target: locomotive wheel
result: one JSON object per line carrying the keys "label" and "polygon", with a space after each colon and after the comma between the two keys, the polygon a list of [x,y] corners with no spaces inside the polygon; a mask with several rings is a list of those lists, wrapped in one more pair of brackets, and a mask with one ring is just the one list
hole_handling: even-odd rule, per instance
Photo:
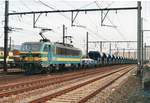
{"label": "locomotive wheel", "polygon": [[81,67],[80,64],[77,64],[77,69],[78,71]]}
{"label": "locomotive wheel", "polygon": [[65,65],[64,64],[60,64],[59,67],[60,71],[64,71],[65,69]]}
{"label": "locomotive wheel", "polygon": [[47,73],[47,71],[48,70],[44,69],[40,72],[43,74]]}
{"label": "locomotive wheel", "polygon": [[51,65],[46,69],[48,69],[47,73],[51,73],[53,71],[53,67]]}
{"label": "locomotive wheel", "polygon": [[79,70],[80,68],[80,64],[76,64],[76,70]]}
{"label": "locomotive wheel", "polygon": [[59,70],[60,68],[61,67],[57,64],[55,67],[55,70]]}

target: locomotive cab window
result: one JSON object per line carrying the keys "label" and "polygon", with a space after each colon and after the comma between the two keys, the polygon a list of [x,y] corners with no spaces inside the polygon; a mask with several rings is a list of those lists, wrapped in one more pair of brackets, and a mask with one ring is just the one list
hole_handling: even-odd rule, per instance
{"label": "locomotive cab window", "polygon": [[40,51],[41,45],[41,43],[24,43],[21,48],[21,51],[25,51],[26,52],[30,51],[37,52],[35,51]]}
{"label": "locomotive cab window", "polygon": [[50,49],[50,45],[45,45],[43,50],[44,52],[48,52]]}

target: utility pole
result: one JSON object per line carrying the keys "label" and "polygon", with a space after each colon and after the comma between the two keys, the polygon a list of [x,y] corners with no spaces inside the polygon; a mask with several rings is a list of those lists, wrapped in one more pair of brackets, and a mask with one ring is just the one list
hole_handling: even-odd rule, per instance
{"label": "utility pole", "polygon": [[136,59],[136,51],[132,52],[134,53],[133,56],[134,59]]}
{"label": "utility pole", "polygon": [[138,66],[137,71],[137,76],[141,76],[141,3],[139,0],[137,3],[138,10],[137,8],[137,59],[138,61],[137,68]]}
{"label": "utility pole", "polygon": [[11,43],[12,45],[11,41],[12,41],[10,36],[9,41],[9,51],[11,51]]}
{"label": "utility pole", "polygon": [[102,41],[100,41],[100,51],[102,54]]}
{"label": "utility pole", "polygon": [[63,44],[65,44],[65,25],[63,23]]}
{"label": "utility pole", "polygon": [[11,50],[14,50],[14,40],[11,40]]}
{"label": "utility pole", "polygon": [[146,43],[144,43],[144,64],[146,60]]}
{"label": "utility pole", "polygon": [[111,43],[110,41],[109,48],[109,54],[111,54]]}
{"label": "utility pole", "polygon": [[128,58],[130,58],[130,49],[128,52]]}
{"label": "utility pole", "polygon": [[124,58],[125,49],[124,47],[123,50],[123,56]]}
{"label": "utility pole", "polygon": [[88,31],[86,34],[86,57],[88,57]]}
{"label": "utility pole", "polygon": [[4,71],[3,69],[4,73],[7,73],[7,61],[6,61],[8,53],[8,19],[9,19],[8,15],[9,17],[8,12],[9,8],[7,7],[9,7],[9,3],[8,0],[6,0],[5,3],[5,18],[4,31]]}
{"label": "utility pole", "polygon": [[143,18],[141,18],[141,69],[143,69],[143,31],[144,33],[143,28]]}
{"label": "utility pole", "polygon": [[117,57],[119,52],[118,48],[117,46]]}

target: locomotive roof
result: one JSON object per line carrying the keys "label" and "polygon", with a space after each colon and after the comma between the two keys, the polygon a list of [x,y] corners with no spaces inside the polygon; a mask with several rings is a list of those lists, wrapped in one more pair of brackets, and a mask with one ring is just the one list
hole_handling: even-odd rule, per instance
{"label": "locomotive roof", "polygon": [[70,45],[66,45],[59,43],[54,43],[54,45],[56,45],[58,47],[70,49],[79,50],[81,50],[77,48]]}
{"label": "locomotive roof", "polygon": [[23,42],[25,43],[21,43],[24,44],[42,44],[42,42]]}
{"label": "locomotive roof", "polygon": [[73,46],[68,44],[64,45],[62,43],[58,43],[44,42],[25,42],[22,44],[50,44],[54,45],[58,47],[70,49],[77,50],[81,51],[81,50],[75,47],[73,47]]}

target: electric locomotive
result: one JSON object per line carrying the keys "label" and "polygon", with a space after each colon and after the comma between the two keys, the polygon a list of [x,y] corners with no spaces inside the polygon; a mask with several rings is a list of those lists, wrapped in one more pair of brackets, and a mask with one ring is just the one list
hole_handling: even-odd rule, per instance
{"label": "electric locomotive", "polygon": [[80,62],[82,53],[81,50],[78,49],[70,45],[65,45],[61,43],[60,43],[42,42],[27,42],[23,43],[21,48],[20,55],[20,61],[21,66],[25,71],[27,73],[31,73],[31,74],[35,73],[46,72],[51,72],[53,70],[59,70],[63,68],[68,66],[70,67],[79,68],[80,66]]}
{"label": "electric locomotive", "polygon": [[22,44],[20,54],[20,67],[24,69],[26,74],[32,74],[44,72],[50,72],[53,70],[58,70],[63,69],[66,67],[80,68],[81,64],[81,59],[82,53],[80,49],[76,48],[72,45],[63,43],[57,43],[59,42],[53,43],[49,41],[42,33],[46,31],[44,30],[43,30],[39,33],[42,38],[39,42],[26,42]]}

